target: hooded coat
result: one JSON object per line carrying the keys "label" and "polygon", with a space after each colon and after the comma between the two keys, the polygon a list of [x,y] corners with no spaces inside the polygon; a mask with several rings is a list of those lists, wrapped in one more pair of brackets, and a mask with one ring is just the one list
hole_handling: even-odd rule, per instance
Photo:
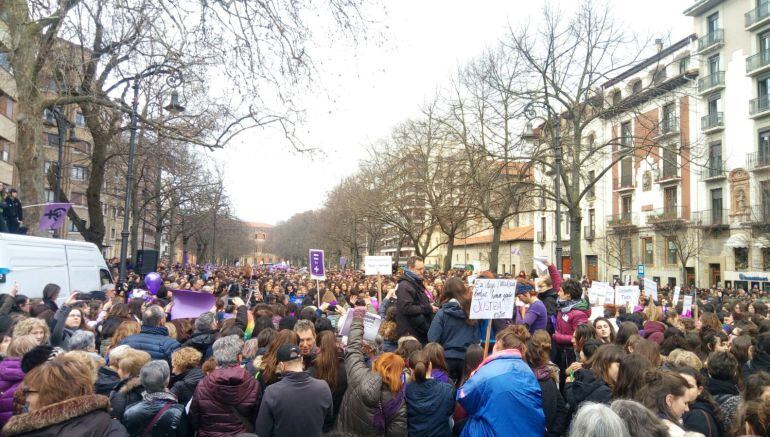
{"label": "hooded coat", "polygon": [[189,410],[189,417],[191,425],[196,428],[198,437],[219,437],[230,436],[248,432],[244,421],[254,425],[258,414],[260,389],[258,383],[241,366],[233,366],[224,368],[217,368],[198,383]]}
{"label": "hooded coat", "polygon": [[[376,436],[381,435],[373,425],[373,418],[379,407],[392,399],[393,395],[378,373],[369,369],[366,364],[361,348],[364,328],[362,319],[356,317],[352,322],[345,354],[345,364],[347,375],[348,388],[344,395],[338,419],[337,430],[342,433],[349,435],[364,436]],[[407,421],[406,404],[402,403],[396,413],[386,425],[385,436],[405,436],[407,429]]]}
{"label": "hooded coat", "polygon": [[521,355],[517,350],[507,350],[488,356],[458,391],[457,400],[460,405],[469,415],[461,435],[466,437],[477,436],[529,436],[542,435],[545,428],[545,418],[542,407],[542,395],[540,387],[533,373],[527,364],[522,360]]}
{"label": "hooded coat", "polygon": [[410,335],[415,337],[423,344],[427,343],[427,336],[431,322],[432,308],[429,300],[425,292],[425,288],[421,279],[416,279],[416,275],[410,273],[406,273],[399,278],[396,293],[397,298],[396,302],[397,312],[396,319],[397,329],[397,333],[399,337]]}
{"label": "hooded coat", "polygon": [[586,401],[597,403],[609,404],[612,399],[612,390],[602,379],[597,377],[594,372],[588,369],[581,369],[574,373],[575,380],[571,383],[568,383],[565,388],[565,399],[568,404],[573,415],[577,411],[581,404]]}
{"label": "hooded coat", "polygon": [[649,320],[644,322],[643,327],[643,338],[648,340],[653,341],[659,345],[663,342],[665,330],[667,329],[666,325],[660,322],[656,321]]}
{"label": "hooded coat", "polygon": [[3,429],[4,436],[67,437],[127,437],[128,433],[120,422],[111,418],[107,411],[110,406],[109,400],[104,396],[98,395],[87,395],[73,398],[46,406],[36,411],[13,416]]}
{"label": "hooded coat", "polygon": [[95,390],[96,394],[100,394],[108,397],[121,381],[121,379],[117,372],[108,366],[103,366],[99,368],[95,385]]}
{"label": "hooded coat", "polygon": [[22,381],[25,375],[21,368],[21,358],[13,357],[7,357],[0,362],[0,428],[6,424],[13,415],[14,394],[19,385]]}
{"label": "hooded coat", "polygon": [[206,331],[196,332],[184,343],[183,347],[192,347],[199,351],[203,356],[202,360],[204,361],[212,355],[212,351],[211,347],[218,337],[217,333],[207,329]]}
{"label": "hooded coat", "polygon": [[177,398],[180,404],[185,405],[189,402],[195,392],[197,385],[205,376],[202,370],[198,368],[192,368],[178,375],[173,375],[170,379],[169,385],[171,393],[173,393]]}
{"label": "hooded coat", "polygon": [[452,432],[449,419],[454,411],[455,401],[455,390],[452,385],[435,379],[427,379],[423,382],[412,382],[406,385],[406,394],[408,433],[408,437],[434,437],[451,436]]}
{"label": "hooded coat", "polygon": [[110,402],[111,406],[110,415],[114,418],[123,421],[124,414],[127,408],[141,401],[144,389],[138,377],[126,379],[120,382],[110,396]]}
{"label": "hooded coat", "polygon": [[479,328],[478,324],[468,324],[467,317],[465,313],[457,301],[452,300],[443,304],[436,314],[431,323],[427,336],[428,342],[435,342],[441,344],[444,349],[444,354],[446,358],[465,360],[466,349],[472,344],[478,344],[480,336]]}

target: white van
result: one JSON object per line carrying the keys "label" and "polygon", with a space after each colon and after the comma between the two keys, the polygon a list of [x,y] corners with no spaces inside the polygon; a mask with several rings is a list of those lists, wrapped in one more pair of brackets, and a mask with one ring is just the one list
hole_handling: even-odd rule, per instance
{"label": "white van", "polygon": [[49,238],[44,238],[4,233],[0,233],[0,273],[0,293],[9,293],[14,284],[19,283],[19,293],[31,298],[42,298],[42,291],[46,284],[53,283],[60,286],[59,301],[66,300],[72,291],[89,292],[99,290],[103,284],[112,282],[111,274],[97,246],[92,243]]}

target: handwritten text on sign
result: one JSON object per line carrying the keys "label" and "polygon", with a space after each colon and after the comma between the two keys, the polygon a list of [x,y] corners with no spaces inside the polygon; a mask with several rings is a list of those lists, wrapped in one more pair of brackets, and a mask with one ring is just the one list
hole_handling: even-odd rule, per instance
{"label": "handwritten text on sign", "polygon": [[505,319],[512,318],[515,299],[516,281],[512,280],[496,279],[476,279],[474,286],[470,312],[470,319]]}

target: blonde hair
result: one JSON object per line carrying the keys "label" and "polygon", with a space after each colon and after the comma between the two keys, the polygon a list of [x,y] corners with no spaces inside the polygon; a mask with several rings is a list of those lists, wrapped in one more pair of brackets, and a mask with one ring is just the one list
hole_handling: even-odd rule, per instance
{"label": "blonde hair", "polygon": [[671,351],[667,358],[666,362],[671,364],[676,367],[690,367],[700,372],[703,367],[703,363],[695,353],[681,349],[676,349]]}
{"label": "blonde hair", "polygon": [[173,352],[171,359],[173,367],[177,367],[183,371],[199,367],[202,356],[201,352],[191,347],[184,347]]}
{"label": "blonde hair", "polygon": [[172,323],[168,323],[164,325],[167,328],[169,337],[175,340],[177,340],[177,331],[176,326]]}
{"label": "blonde hair", "polygon": [[98,372],[100,368],[104,365],[104,360],[94,354],[84,351],[79,350],[77,351],[72,351],[64,353],[62,356],[74,359],[83,362],[88,366],[91,371],[92,380],[92,384],[95,383],[98,377]]}
{"label": "blonde hair", "polygon": [[643,310],[643,314],[647,317],[647,320],[654,321],[660,321],[663,319],[663,315],[661,307],[654,305],[650,299],[650,304],[646,306]]}
{"label": "blonde hair", "polygon": [[138,377],[141,369],[145,364],[151,360],[149,353],[134,349],[127,352],[120,361],[118,367],[121,371],[129,375],[129,377]]}
{"label": "blonde hair", "polygon": [[43,330],[45,334],[43,341],[43,343],[46,343],[50,336],[50,330],[47,324],[44,320],[38,318],[30,317],[22,320],[18,322],[15,326],[13,330],[13,337],[17,337],[25,335],[29,335],[32,331],[39,328]]}
{"label": "blonde hair", "polygon": [[17,337],[13,337],[7,349],[6,355],[10,357],[14,357],[21,358],[25,354],[33,349],[38,346],[38,342],[33,335],[24,335]]}
{"label": "blonde hair", "polygon": [[110,367],[117,368],[119,363],[130,351],[134,350],[130,346],[126,345],[121,345],[113,348],[108,351],[107,356],[108,360],[109,358]]}

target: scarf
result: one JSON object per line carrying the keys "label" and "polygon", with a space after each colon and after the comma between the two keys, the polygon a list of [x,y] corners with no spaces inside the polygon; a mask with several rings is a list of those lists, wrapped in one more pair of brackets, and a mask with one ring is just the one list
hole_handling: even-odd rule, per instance
{"label": "scarf", "polygon": [[578,299],[576,300],[557,300],[557,306],[562,313],[567,313],[573,309],[580,310],[588,310],[589,308],[588,303],[583,299]]}
{"label": "scarf", "polygon": [[409,270],[405,270],[404,275],[408,278],[414,282],[419,285],[420,288],[424,288],[423,284],[423,280],[420,276],[415,273],[414,273]]}
{"label": "scarf", "polygon": [[167,391],[154,392],[150,393],[145,391],[142,394],[143,400],[152,402],[154,401],[158,401],[166,403],[170,402],[173,403],[177,403],[178,401],[176,396],[172,393]]}
{"label": "scarf", "polygon": [[384,405],[380,399],[380,403],[379,410],[373,415],[371,424],[381,433],[385,433],[387,425],[393,418],[403,403],[404,402],[406,385],[405,380],[405,376],[402,372],[402,380],[401,389],[395,394]]}

